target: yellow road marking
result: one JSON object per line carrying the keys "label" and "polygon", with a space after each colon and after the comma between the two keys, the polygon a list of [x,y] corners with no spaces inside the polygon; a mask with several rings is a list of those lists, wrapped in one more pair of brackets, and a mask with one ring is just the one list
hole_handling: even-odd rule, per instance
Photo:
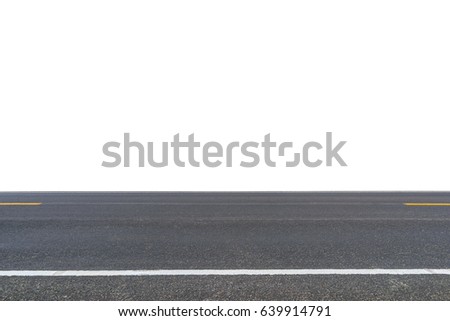
{"label": "yellow road marking", "polygon": [[15,202],[17,203],[9,202],[0,202],[0,206],[38,206],[42,204],[43,203],[35,202],[26,202],[28,203],[20,202]]}
{"label": "yellow road marking", "polygon": [[450,203],[404,203],[405,206],[450,206]]}

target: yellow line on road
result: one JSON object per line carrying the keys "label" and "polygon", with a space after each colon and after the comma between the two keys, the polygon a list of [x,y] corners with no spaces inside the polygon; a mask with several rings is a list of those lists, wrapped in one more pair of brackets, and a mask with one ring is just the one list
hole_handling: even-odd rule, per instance
{"label": "yellow line on road", "polygon": [[404,203],[405,206],[450,206],[450,203]]}
{"label": "yellow line on road", "polygon": [[26,202],[28,203],[20,202],[15,202],[17,203],[9,202],[0,202],[0,206],[38,206],[42,204],[43,203],[35,202]]}

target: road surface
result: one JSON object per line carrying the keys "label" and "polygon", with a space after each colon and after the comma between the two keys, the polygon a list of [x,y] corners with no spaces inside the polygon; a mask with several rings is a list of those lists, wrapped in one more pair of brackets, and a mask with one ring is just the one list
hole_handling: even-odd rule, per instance
{"label": "road surface", "polygon": [[[0,300],[381,300],[450,300],[450,193],[312,193],[0,193]],[[143,275],[125,275],[135,270],[146,271]],[[70,270],[76,275],[63,276]],[[283,275],[284,271],[291,271],[292,275]]]}

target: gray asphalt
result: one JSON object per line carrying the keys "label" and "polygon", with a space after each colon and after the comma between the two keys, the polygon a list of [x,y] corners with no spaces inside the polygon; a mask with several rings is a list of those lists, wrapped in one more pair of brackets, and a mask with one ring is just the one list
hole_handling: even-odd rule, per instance
{"label": "gray asphalt", "polygon": [[[0,270],[63,270],[182,269],[295,269],[388,268],[392,269],[415,268],[450,268],[450,207],[407,207],[404,202],[450,202],[450,193],[0,193],[0,202],[42,202],[42,206],[0,206]],[[105,277],[0,277],[0,300],[264,300],[450,300],[450,276],[311,276]]]}

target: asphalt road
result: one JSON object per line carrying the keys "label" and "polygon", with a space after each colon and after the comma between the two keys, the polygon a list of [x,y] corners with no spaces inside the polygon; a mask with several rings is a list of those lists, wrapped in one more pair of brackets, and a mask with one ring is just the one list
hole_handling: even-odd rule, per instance
{"label": "asphalt road", "polygon": [[[450,205],[450,193],[0,193],[0,270],[91,270],[258,269],[450,269]],[[296,275],[292,276],[195,276],[93,277],[0,277],[0,300],[277,300],[450,300],[450,275]],[[421,206],[408,206],[403,203],[414,203]]]}

